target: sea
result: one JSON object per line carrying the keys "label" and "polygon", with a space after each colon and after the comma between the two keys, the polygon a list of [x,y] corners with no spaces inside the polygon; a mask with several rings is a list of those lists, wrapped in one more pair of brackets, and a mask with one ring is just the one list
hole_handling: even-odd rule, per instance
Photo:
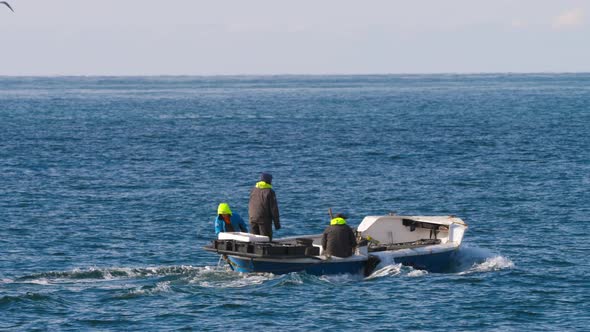
{"label": "sea", "polygon": [[[0,77],[0,330],[97,331],[181,330],[192,331],[589,331],[590,320],[590,74],[443,74],[437,75],[148,77]],[[263,171],[273,174],[282,227],[274,237],[321,233],[329,222],[328,209],[346,214],[352,227],[369,215],[456,215],[470,226],[449,272],[432,273],[394,264],[381,264],[372,275],[243,274],[232,271],[218,256],[201,249],[215,238],[213,222],[219,202],[228,202],[233,210],[246,217],[249,193]]]}

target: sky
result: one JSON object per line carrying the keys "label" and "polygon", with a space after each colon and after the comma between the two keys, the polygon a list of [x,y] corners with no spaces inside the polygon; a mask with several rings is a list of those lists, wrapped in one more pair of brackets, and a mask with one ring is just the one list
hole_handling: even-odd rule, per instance
{"label": "sky", "polygon": [[471,73],[487,73],[590,72],[590,1],[584,0],[298,0],[209,0],[140,0],[8,0],[15,12],[0,4],[0,76],[36,75],[224,75],[341,74]]}

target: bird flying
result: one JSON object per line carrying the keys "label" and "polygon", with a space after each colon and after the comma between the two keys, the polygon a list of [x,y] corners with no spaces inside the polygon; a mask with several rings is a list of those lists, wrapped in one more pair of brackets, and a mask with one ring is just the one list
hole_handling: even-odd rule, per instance
{"label": "bird flying", "polygon": [[14,12],[13,8],[12,8],[8,2],[4,1],[0,1],[0,4],[5,4],[10,10]]}

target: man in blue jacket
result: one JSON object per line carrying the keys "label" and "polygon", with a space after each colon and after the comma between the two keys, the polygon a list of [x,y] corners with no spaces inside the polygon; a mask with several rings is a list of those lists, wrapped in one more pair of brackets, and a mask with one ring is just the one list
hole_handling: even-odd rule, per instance
{"label": "man in blue jacket", "polygon": [[228,203],[220,203],[218,207],[218,214],[215,220],[215,231],[217,236],[221,232],[248,232],[248,226],[238,213],[232,213]]}

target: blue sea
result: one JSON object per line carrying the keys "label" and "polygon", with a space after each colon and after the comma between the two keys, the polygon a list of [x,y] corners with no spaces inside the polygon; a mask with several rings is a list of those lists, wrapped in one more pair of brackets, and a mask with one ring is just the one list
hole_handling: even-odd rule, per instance
{"label": "blue sea", "polygon": [[[402,331],[588,331],[590,321],[590,74],[462,75],[162,77],[0,77],[0,330],[204,330],[332,331],[339,330]],[[384,266],[367,278],[357,275],[315,276],[299,273],[283,275],[235,273],[202,248],[214,238],[213,221],[218,203],[227,201],[234,211],[246,216],[249,192],[263,170],[273,174],[283,227],[274,237],[321,233],[329,221],[328,208],[349,215],[349,224],[356,227],[364,216],[394,212],[405,215],[457,215],[469,225],[452,273],[431,273],[393,264]]]}

